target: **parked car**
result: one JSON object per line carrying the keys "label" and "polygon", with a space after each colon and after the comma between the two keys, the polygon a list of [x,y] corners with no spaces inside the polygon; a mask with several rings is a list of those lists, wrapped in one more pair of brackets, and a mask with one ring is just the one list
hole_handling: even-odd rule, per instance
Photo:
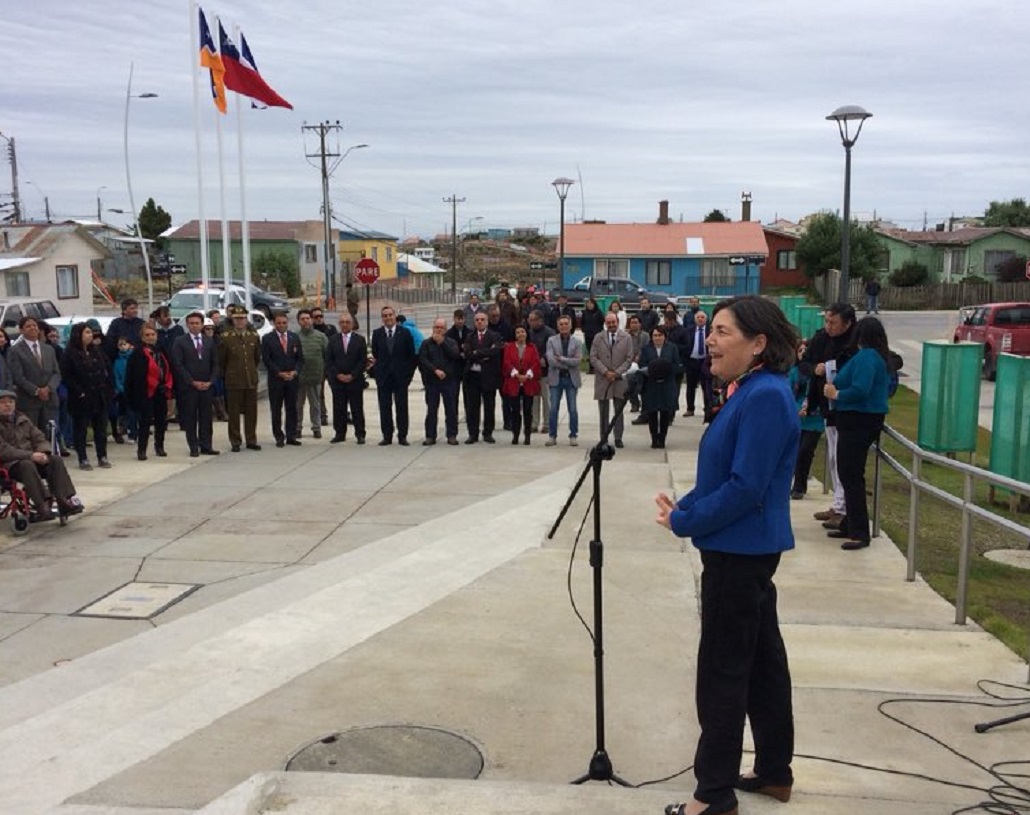
{"label": "parked car", "polygon": [[61,316],[59,311],[51,300],[25,297],[0,298],[0,325],[7,334],[9,339],[13,340],[20,336],[19,323],[23,317],[30,316],[42,321],[49,322]]}
{"label": "parked car", "polygon": [[588,297],[617,297],[622,305],[629,311],[635,311],[641,297],[647,297],[653,300],[656,296],[631,279],[618,277],[602,278],[586,276],[569,288],[557,288],[550,291],[550,302],[555,302],[558,296],[565,295],[570,305],[580,309]]}
{"label": "parked car", "polygon": [[998,355],[1002,353],[1030,356],[1030,303],[1008,302],[963,307],[960,311],[960,323],[954,333],[953,342],[968,341],[984,343],[983,376],[989,381],[994,381],[996,377]]}
{"label": "parked car", "polygon": [[227,292],[220,287],[210,286],[205,290],[202,286],[184,288],[175,293],[171,298],[164,303],[169,309],[172,318],[178,321],[190,313],[196,311],[204,312],[212,308],[216,308],[224,312],[228,305],[245,303],[242,288],[233,287]]}
{"label": "parked car", "polygon": [[[252,308],[264,313],[266,317],[271,318],[272,314],[277,311],[290,312],[290,303],[284,298],[251,284],[250,289]],[[241,296],[245,294],[247,287],[235,280],[230,287],[234,289],[239,289]],[[202,287],[202,280],[191,280],[186,283],[186,287]],[[212,281],[213,286],[219,281]],[[244,297],[240,302],[246,302]]]}

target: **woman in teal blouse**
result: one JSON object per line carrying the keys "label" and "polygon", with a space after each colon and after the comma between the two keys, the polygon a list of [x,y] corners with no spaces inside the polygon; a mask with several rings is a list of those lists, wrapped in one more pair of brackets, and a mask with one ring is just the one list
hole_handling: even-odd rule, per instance
{"label": "woman in teal blouse", "polygon": [[841,548],[845,550],[858,550],[869,546],[870,533],[865,481],[865,467],[868,450],[878,437],[888,411],[889,363],[889,348],[883,324],[875,317],[864,317],[855,325],[854,340],[858,350],[838,372],[833,384],[824,385],[824,395],[835,402],[838,433],[838,475],[844,490],[847,513],[839,530],[829,532],[831,537],[844,539]]}

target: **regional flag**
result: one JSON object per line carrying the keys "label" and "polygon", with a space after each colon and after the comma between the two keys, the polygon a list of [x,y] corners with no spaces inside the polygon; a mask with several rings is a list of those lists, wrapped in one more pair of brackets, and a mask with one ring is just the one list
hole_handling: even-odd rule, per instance
{"label": "regional flag", "polygon": [[200,65],[210,70],[210,76],[211,90],[215,106],[223,114],[227,113],[225,70],[222,59],[215,48],[203,10],[199,8],[200,54]]}
{"label": "regional flag", "polygon": [[219,22],[220,47],[225,74],[225,86],[229,89],[269,106],[284,107],[293,110],[293,106],[278,94],[266,83],[253,65],[253,59],[247,48],[249,65],[241,60],[240,53]]}

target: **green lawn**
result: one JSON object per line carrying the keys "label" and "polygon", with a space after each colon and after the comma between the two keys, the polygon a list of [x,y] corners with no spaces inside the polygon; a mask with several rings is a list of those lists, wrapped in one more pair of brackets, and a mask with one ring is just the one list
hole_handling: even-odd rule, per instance
{"label": "green lawn", "polygon": [[[1026,659],[1030,640],[1030,572],[990,561],[982,554],[995,549],[1026,549],[1026,540],[992,524],[973,521],[973,549],[967,598],[967,610],[969,617],[1004,643],[1021,657]],[[959,559],[960,511],[927,494],[921,493],[918,523],[917,570],[930,586],[950,602],[955,602]],[[881,527],[902,552],[906,551],[909,520],[909,484],[886,465],[882,463]],[[914,441],[918,434],[919,395],[901,386],[891,401],[887,423],[902,436]],[[925,464],[923,479],[960,498],[963,490],[963,475],[940,466]],[[989,504],[987,484],[977,483],[974,502],[1022,525],[1030,526],[1030,513],[1010,511],[1006,497],[999,496],[999,503]],[[991,433],[981,427],[974,464],[985,468],[990,457]],[[883,436],[883,448],[910,471],[913,457],[899,445]],[[869,455],[867,470],[867,486],[872,491],[874,457]],[[817,453],[814,475],[821,476],[821,453]]]}

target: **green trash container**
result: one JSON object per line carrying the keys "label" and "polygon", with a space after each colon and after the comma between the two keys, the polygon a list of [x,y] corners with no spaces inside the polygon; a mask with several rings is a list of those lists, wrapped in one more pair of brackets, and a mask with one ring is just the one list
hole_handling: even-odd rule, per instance
{"label": "green trash container", "polygon": [[944,340],[923,342],[917,443],[925,450],[941,453],[956,452],[973,452],[976,448],[980,399],[980,382],[983,344],[968,342],[954,343]]}
{"label": "green trash container", "polygon": [[797,305],[795,312],[796,316],[794,324],[801,336],[807,340],[822,326],[823,318],[823,310],[821,306],[815,305]]}
{"label": "green trash container", "polygon": [[781,308],[790,323],[798,327],[798,316],[797,311],[798,307],[805,304],[806,299],[804,296],[792,295],[786,295],[781,298]]}
{"label": "green trash container", "polygon": [[[1030,358],[1001,353],[998,358],[989,470],[1019,481],[1030,481]],[[977,348],[980,355],[976,360],[977,365],[982,361],[982,345],[969,343]]]}
{"label": "green trash container", "polygon": [[599,310],[606,314],[612,302],[620,299],[616,296],[612,295],[601,295],[595,297]]}

